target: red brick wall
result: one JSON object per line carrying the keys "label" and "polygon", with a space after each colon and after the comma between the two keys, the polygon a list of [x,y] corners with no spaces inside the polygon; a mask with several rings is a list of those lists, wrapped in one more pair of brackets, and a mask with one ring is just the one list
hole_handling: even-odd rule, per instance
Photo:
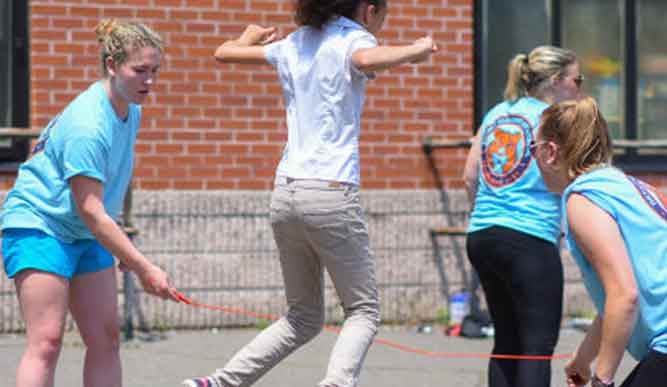
{"label": "red brick wall", "polygon": [[[100,18],[114,17],[140,20],[161,33],[168,46],[156,92],[144,106],[144,119],[137,148],[136,187],[144,189],[268,189],[286,137],[286,129],[280,89],[275,73],[270,66],[219,65],[211,58],[215,48],[226,39],[236,37],[248,23],[277,26],[283,35],[294,29],[290,0],[31,0],[32,126],[43,126],[75,96],[99,77],[98,50],[93,30]],[[390,16],[379,38],[382,43],[409,43],[425,34],[431,34],[440,46],[440,52],[430,61],[419,66],[409,66],[383,73],[369,86],[362,131],[362,180],[365,188],[394,189],[432,188],[433,180],[420,146],[424,136],[468,137],[471,133],[473,118],[472,0],[390,0]],[[459,176],[465,153],[439,151],[437,156],[446,176]],[[460,186],[459,179],[445,179],[446,186]]]}
{"label": "red brick wall", "polygon": [[[141,189],[268,189],[286,137],[286,128],[280,90],[275,73],[270,66],[219,65],[211,58],[215,48],[226,39],[236,37],[249,22],[277,26],[283,35],[293,30],[291,0],[31,0],[32,126],[42,127],[75,96],[99,77],[98,50],[93,30],[100,18],[137,19],[151,26],[165,37],[167,50],[157,90],[144,107],[144,119],[137,150],[136,186]],[[390,10],[387,22],[379,37],[381,42],[391,44],[409,43],[425,34],[431,34],[441,49],[427,64],[407,66],[380,74],[377,80],[370,83],[362,127],[362,183],[365,188],[384,189],[434,188],[434,180],[421,149],[421,142],[427,136],[457,139],[468,137],[473,130],[473,17],[472,0],[389,0]],[[462,187],[460,177],[466,151],[439,150],[435,154],[446,188]],[[667,187],[667,176],[642,176],[656,185]],[[12,176],[0,183],[7,188],[12,184]]]}

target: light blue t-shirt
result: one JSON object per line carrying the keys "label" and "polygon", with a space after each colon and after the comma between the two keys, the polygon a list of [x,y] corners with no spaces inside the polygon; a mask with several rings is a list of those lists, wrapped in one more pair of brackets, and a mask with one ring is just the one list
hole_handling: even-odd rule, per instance
{"label": "light blue t-shirt", "polygon": [[545,185],[538,167],[530,153],[529,146],[539,125],[541,114],[549,105],[535,98],[524,97],[514,102],[503,102],[495,106],[485,117],[481,126],[481,156],[478,189],[468,231],[473,232],[496,226],[503,226],[556,244],[560,233],[560,201],[559,196],[548,191]]}
{"label": "light blue t-shirt", "polygon": [[141,106],[130,104],[128,116],[124,122],[115,113],[101,81],[93,84],[76,98],[57,116],[46,127],[37,142],[28,161],[21,165],[14,187],[7,196],[2,215],[2,229],[13,228],[29,228],[38,229],[68,244],[76,240],[94,238],[80,218],[70,189],[69,178],[79,175],[86,176],[100,181],[104,185],[103,197],[105,209],[110,216],[117,218],[122,209],[122,203],[133,171],[134,146],[141,116]]}
{"label": "light blue t-shirt", "polygon": [[374,36],[358,23],[345,17],[332,18],[321,30],[305,25],[278,42],[265,46],[264,50],[267,61],[276,67],[284,96],[288,130],[288,138],[281,161],[277,169],[277,176],[345,182],[358,185],[360,181],[360,167],[359,144],[361,114],[365,97],[365,84],[372,75],[363,73],[352,64],[352,55],[356,50],[377,47],[377,42]]}
{"label": "light blue t-shirt", "polygon": [[630,259],[639,293],[639,309],[638,318],[631,335],[627,349],[636,360],[641,360],[650,349],[667,354],[667,196],[661,194],[653,187],[612,167],[604,167],[580,176],[568,186],[563,195],[563,209],[565,229],[568,246],[581,270],[585,285],[599,313],[604,314],[605,293],[600,280],[592,266],[577,245],[567,222],[566,203],[569,196],[574,193],[581,194],[612,217],[618,225]]}

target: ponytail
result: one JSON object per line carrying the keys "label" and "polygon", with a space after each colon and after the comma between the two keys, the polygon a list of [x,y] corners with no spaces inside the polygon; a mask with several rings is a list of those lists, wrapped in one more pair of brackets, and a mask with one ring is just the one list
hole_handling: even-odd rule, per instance
{"label": "ponytail", "polygon": [[559,145],[563,151],[562,155],[570,178],[574,178],[599,166],[610,163],[613,155],[612,142],[607,123],[599,110],[598,106],[593,98],[587,97],[580,100],[570,100],[553,105],[544,111],[540,131],[542,137],[546,140],[552,141]]}
{"label": "ponytail", "polygon": [[508,77],[504,95],[505,101],[514,101],[524,96],[539,94],[540,90],[552,76],[559,76],[566,72],[566,67],[576,62],[576,56],[573,51],[553,46],[539,46],[531,51],[528,55],[524,54],[518,54],[511,60],[508,66]]}
{"label": "ponytail", "polygon": [[508,66],[508,77],[503,99],[510,101],[514,101],[526,95],[527,90],[525,78],[528,71],[528,56],[524,54],[517,54],[510,62]]}

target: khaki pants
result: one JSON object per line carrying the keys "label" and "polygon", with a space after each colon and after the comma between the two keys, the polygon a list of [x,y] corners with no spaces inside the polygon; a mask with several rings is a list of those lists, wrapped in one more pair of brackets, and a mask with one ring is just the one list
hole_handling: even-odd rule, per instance
{"label": "khaki pants", "polygon": [[326,375],[319,387],[353,387],[357,385],[363,361],[376,333],[379,322],[379,309],[375,275],[375,261],[370,251],[367,228],[359,201],[359,190],[357,186],[314,180],[295,180],[278,177],[271,201],[271,222],[279,252],[289,310],[287,315],[267,328],[233,357],[224,368],[215,372],[219,379],[233,387],[249,386],[289,354],[321,332],[324,321],[324,268],[329,273],[345,312],[345,322],[331,354]]}

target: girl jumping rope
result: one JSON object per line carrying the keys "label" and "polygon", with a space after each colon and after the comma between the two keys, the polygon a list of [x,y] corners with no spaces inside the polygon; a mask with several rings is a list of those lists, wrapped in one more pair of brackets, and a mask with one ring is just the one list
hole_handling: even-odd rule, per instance
{"label": "girl jumping rope", "polygon": [[224,42],[214,54],[220,62],[251,63],[269,63],[278,71],[287,112],[288,140],[278,167],[270,207],[271,224],[279,251],[288,307],[287,315],[266,329],[236,354],[224,367],[207,377],[184,380],[184,385],[194,387],[231,387],[250,386],[280,361],[320,332],[325,321],[323,291],[324,269],[328,270],[344,308],[345,320],[331,356],[326,374],[319,387],[352,387],[357,385],[362,364],[375,335],[380,318],[375,277],[375,262],[370,250],[367,228],[362,212],[359,195],[360,165],[359,145],[360,119],[367,81],[373,77],[373,73],[406,63],[425,61],[437,48],[430,38],[424,37],[407,46],[379,46],[374,35],[382,27],[387,11],[387,0],[301,0],[296,2],[296,20],[300,28],[282,40],[276,42],[276,29],[250,25],[238,39]]}

